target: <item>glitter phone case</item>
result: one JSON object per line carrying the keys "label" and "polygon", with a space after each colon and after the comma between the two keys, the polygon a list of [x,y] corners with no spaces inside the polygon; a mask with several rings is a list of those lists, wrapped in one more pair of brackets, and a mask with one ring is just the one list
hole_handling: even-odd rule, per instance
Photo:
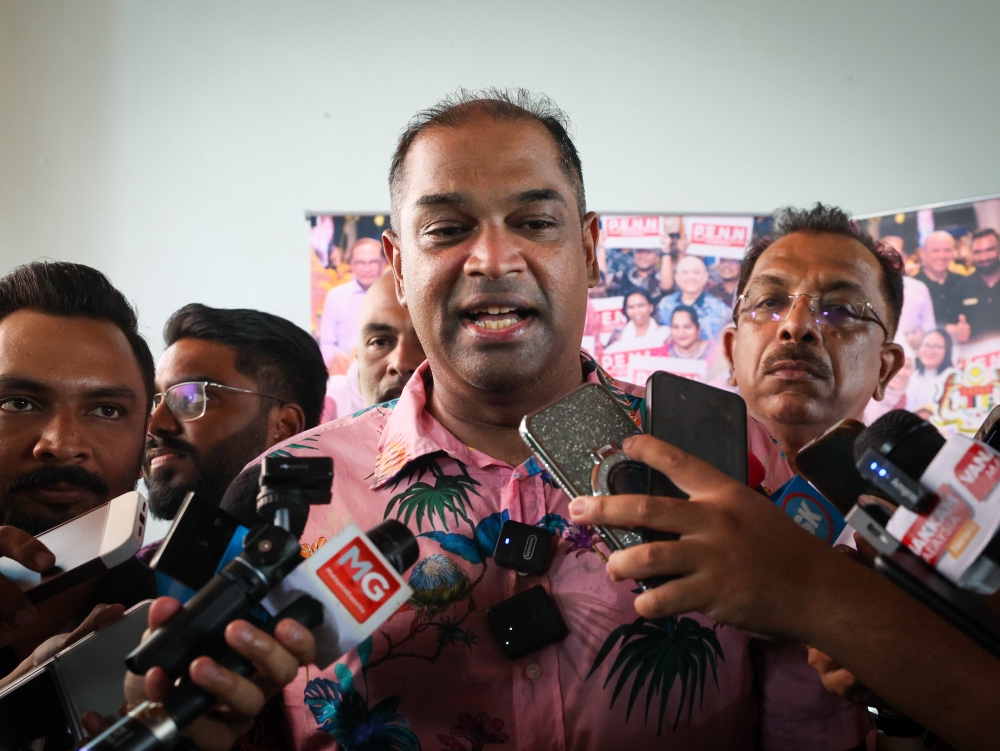
{"label": "glitter phone case", "polygon": [[[629,436],[641,434],[640,430],[604,387],[598,384],[586,384],[554,404],[524,418],[520,427],[520,436],[568,496],[609,494],[608,482],[619,468],[642,466],[628,461],[620,449],[623,440]],[[643,530],[614,527],[598,527],[598,531],[606,545],[613,551],[630,547],[647,541]],[[645,492],[643,487],[628,487],[629,492]]]}

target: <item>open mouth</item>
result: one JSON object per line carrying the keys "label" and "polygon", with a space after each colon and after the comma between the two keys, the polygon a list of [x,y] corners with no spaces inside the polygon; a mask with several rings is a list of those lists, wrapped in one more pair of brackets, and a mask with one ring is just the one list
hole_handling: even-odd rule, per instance
{"label": "open mouth", "polygon": [[475,326],[486,331],[504,331],[512,329],[528,319],[531,315],[530,310],[503,306],[490,306],[473,310],[466,314],[467,319]]}

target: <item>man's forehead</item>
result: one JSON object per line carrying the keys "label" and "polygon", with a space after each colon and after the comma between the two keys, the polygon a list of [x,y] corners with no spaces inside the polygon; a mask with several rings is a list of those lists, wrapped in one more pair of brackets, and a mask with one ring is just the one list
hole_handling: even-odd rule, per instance
{"label": "man's forehead", "polygon": [[236,368],[236,352],[230,347],[222,343],[192,338],[182,338],[169,347],[161,357],[156,370],[156,382],[158,388],[167,388],[181,382],[204,379],[221,381],[230,386],[235,379],[242,379]]}
{"label": "man's forehead", "polygon": [[813,291],[836,287],[854,287],[867,292],[876,292],[879,288],[882,270],[878,261],[870,250],[853,238],[827,233],[813,233],[795,232],[781,238],[765,250],[758,259],[746,286],[760,282],[782,282],[791,288],[808,287]]}
{"label": "man's forehead", "polygon": [[[476,117],[456,127],[431,127],[415,140],[407,157],[406,166],[404,206],[414,207],[428,196],[444,196],[466,202],[481,200],[516,202],[531,191],[553,191],[565,201],[572,200],[572,188],[561,168],[558,150],[550,135],[540,124],[522,121],[508,121],[482,117]],[[543,198],[543,193],[535,193],[534,198]]]}

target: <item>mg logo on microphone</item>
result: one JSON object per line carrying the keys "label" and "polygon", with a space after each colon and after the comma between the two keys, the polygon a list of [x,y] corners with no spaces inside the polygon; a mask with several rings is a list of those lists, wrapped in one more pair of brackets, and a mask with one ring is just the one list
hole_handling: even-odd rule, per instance
{"label": "mg logo on microphone", "polygon": [[349,542],[316,571],[317,575],[358,622],[363,623],[377,611],[383,603],[400,589],[400,584],[396,577],[382,562],[372,550],[366,538],[359,536]]}
{"label": "mg logo on microphone", "polygon": [[1000,457],[986,448],[978,444],[973,444],[958,463],[955,468],[955,477],[981,502],[985,501],[1000,480]]}

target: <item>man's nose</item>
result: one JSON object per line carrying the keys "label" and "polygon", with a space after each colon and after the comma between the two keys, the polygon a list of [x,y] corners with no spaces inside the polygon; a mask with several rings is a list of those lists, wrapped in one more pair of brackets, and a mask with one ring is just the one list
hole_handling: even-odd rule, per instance
{"label": "man's nose", "polygon": [[87,435],[87,430],[82,421],[83,416],[70,407],[56,411],[43,428],[33,448],[33,458],[45,461],[56,461],[69,464],[82,464],[92,458],[93,450]]}
{"label": "man's nose", "polygon": [[814,303],[809,297],[796,297],[791,302],[788,314],[784,320],[779,323],[778,337],[784,340],[798,342],[802,341],[807,342],[820,340],[821,336],[820,327],[812,310]]}
{"label": "man's nose", "polygon": [[180,422],[175,417],[166,405],[166,401],[162,400],[152,411],[147,429],[147,435],[154,436],[160,434],[179,434],[182,429]]}
{"label": "man's nose", "polygon": [[387,368],[390,374],[410,376],[426,357],[415,335],[411,336],[400,336],[396,346],[389,355]]}
{"label": "man's nose", "polygon": [[520,247],[505,226],[496,226],[484,225],[482,229],[472,241],[472,245],[464,266],[465,273],[471,276],[483,275],[495,280],[499,279],[508,274],[525,270],[526,266]]}

